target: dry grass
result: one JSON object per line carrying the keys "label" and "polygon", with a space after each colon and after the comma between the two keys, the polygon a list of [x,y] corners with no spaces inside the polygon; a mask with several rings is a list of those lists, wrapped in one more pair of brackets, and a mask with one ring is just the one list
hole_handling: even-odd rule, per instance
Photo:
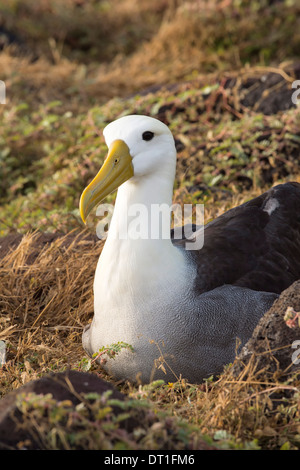
{"label": "dry grass", "polygon": [[299,45],[299,10],[296,3],[266,2],[257,3],[251,2],[217,1],[157,0],[150,2],[145,1],[113,0],[97,4],[71,0],[63,4],[56,0],[46,0],[38,4],[30,0],[23,1],[9,0],[2,9],[3,24],[20,36],[22,44],[20,48],[11,45],[0,55],[1,75],[11,89],[18,91],[14,95],[25,100],[28,93],[34,93],[36,103],[49,101],[69,95],[70,105],[75,107],[83,104],[102,103],[111,98],[138,92],[152,85],[162,85],[228,70],[238,70],[246,64],[267,66],[296,58]]}
{"label": "dry grass", "polygon": [[[60,371],[69,368],[82,370],[85,354],[81,345],[82,327],[91,320],[93,312],[92,287],[96,263],[102,247],[101,241],[97,244],[86,234],[75,233],[56,238],[52,243],[45,243],[45,238],[35,233],[25,235],[19,245],[11,250],[1,261],[0,272],[0,291],[1,327],[0,338],[7,342],[7,361],[1,371],[2,395],[51,371]],[[218,380],[208,380],[202,385],[188,384],[183,380],[156,387],[137,387],[124,383],[118,387],[131,398],[146,399],[154,409],[169,413],[177,419],[188,423],[189,445],[194,449],[201,435],[207,436],[222,448],[298,448],[300,441],[299,412],[299,375],[282,380],[275,374],[271,375],[262,370],[257,370],[254,357],[236,377],[229,366]],[[149,448],[156,442],[154,436],[158,429],[158,425],[149,430],[140,446],[130,448]],[[90,371],[112,381],[94,362]],[[98,448],[91,432],[89,446]]]}
{"label": "dry grass", "polygon": [[237,377],[232,377],[229,370],[223,374],[219,380],[211,384],[205,385],[196,389],[191,386],[189,392],[193,391],[194,395],[188,401],[185,393],[184,400],[177,402],[178,415],[198,424],[202,433],[225,439],[227,445],[237,449],[239,445],[251,442],[263,448],[271,449],[284,447],[291,448],[299,448],[299,378],[295,377],[287,383],[283,383],[273,378],[264,376],[263,371],[255,371],[255,366],[253,362]]}
{"label": "dry grass", "polygon": [[24,236],[20,244],[1,260],[0,283],[1,298],[0,303],[2,329],[0,338],[8,340],[7,363],[1,375],[2,393],[19,386],[23,383],[47,371],[73,366],[82,357],[81,336],[83,325],[87,323],[93,311],[92,286],[96,262],[99,255],[101,243],[97,246],[91,241],[75,235],[69,235],[58,238],[52,244],[37,243],[38,234],[29,234]]}

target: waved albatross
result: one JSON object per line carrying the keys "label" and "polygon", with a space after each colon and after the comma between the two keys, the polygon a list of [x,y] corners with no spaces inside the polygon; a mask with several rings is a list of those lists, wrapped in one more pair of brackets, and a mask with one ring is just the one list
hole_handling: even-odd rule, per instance
{"label": "waved albatross", "polygon": [[[158,377],[170,382],[180,375],[193,383],[199,383],[205,378],[222,372],[224,365],[234,360],[238,340],[242,346],[249,338],[260,317],[269,309],[279,293],[300,277],[300,186],[297,182],[278,185],[256,198],[228,211],[204,227],[204,246],[199,250],[186,250],[184,239],[178,240],[171,236],[148,239],[122,236],[122,224],[128,215],[128,208],[138,203],[150,211],[153,204],[167,204],[171,206],[176,163],[176,150],[173,136],[165,124],[149,116],[129,115],[108,124],[103,132],[109,151],[102,168],[82,194],[80,202],[81,216],[84,222],[92,209],[112,191],[119,188],[107,239],[98,262],[94,282],[94,316],[91,324],[85,327],[82,340],[85,351],[91,356],[102,348],[118,342],[130,343],[134,351],[124,349],[106,364],[107,371],[118,379],[139,380],[144,383]],[[165,369],[157,367],[163,357]]]}

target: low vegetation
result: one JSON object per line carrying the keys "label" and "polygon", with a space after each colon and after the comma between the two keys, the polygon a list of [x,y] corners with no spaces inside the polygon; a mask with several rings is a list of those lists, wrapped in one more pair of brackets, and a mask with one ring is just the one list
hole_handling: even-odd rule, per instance
{"label": "low vegetation", "polygon": [[[0,53],[0,79],[6,83],[6,104],[0,107],[0,336],[7,343],[7,360],[0,370],[1,396],[49,372],[67,369],[88,370],[112,382],[97,365],[86,358],[81,345],[82,328],[93,316],[92,284],[97,260],[103,245],[95,236],[96,216],[91,217],[87,228],[83,227],[78,210],[79,196],[99,168],[107,151],[101,132],[105,124],[125,114],[146,114],[160,119],[170,126],[176,140],[178,160],[173,202],[197,202],[205,204],[205,221],[281,182],[299,181],[300,121],[299,105],[292,102],[292,83],[300,77],[300,19],[298,2],[290,0],[260,2],[243,0],[214,1],[160,0],[147,1],[113,0],[24,1],[8,0],[0,3],[0,26],[5,42]],[[196,448],[199,437],[220,448],[247,449],[300,449],[299,374],[286,377],[261,373],[252,362],[236,377],[228,365],[221,377],[209,378],[201,385],[185,383],[184,379],[147,388],[124,384],[114,384],[132,400],[145,400],[154,413],[162,412],[161,427],[144,428],[134,441],[116,440],[117,421],[103,438],[106,448]],[[46,405],[53,411],[52,440],[46,442],[49,448],[71,448],[79,445],[75,434],[72,442],[63,434],[68,404],[59,405],[45,396]],[[92,432],[84,437],[87,448],[98,448]],[[163,434],[166,424],[165,413],[175,419],[171,432]],[[22,405],[26,411],[36,398]]]}

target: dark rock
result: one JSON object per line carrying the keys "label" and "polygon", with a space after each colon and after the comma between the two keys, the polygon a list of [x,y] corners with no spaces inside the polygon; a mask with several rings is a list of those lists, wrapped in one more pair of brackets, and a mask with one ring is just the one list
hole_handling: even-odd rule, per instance
{"label": "dark rock", "polygon": [[[17,397],[21,394],[25,394],[34,393],[38,395],[45,395],[51,393],[53,398],[58,402],[65,400],[70,400],[74,406],[78,405],[82,400],[84,395],[91,392],[96,393],[100,395],[109,390],[112,394],[108,397],[123,401],[127,397],[118,391],[109,383],[100,378],[94,374],[70,370],[60,373],[54,373],[36,380],[32,381],[21,387],[11,392],[0,400],[0,449],[4,449],[17,448],[19,442],[30,441],[29,448],[40,448],[40,443],[27,428],[24,424],[23,416],[16,404]],[[129,430],[138,424],[136,420],[127,419],[121,424]],[[114,413],[118,414],[124,410],[114,406]]]}
{"label": "dark rock", "polygon": [[286,289],[274,303],[270,310],[261,318],[250,339],[242,349],[233,366],[232,371],[234,375],[240,374],[251,360],[257,371],[263,371],[268,374],[284,378],[296,372],[300,372],[300,358],[297,360],[297,350],[299,357],[300,347],[300,321],[297,313],[300,313],[300,280],[293,283],[290,287]]}

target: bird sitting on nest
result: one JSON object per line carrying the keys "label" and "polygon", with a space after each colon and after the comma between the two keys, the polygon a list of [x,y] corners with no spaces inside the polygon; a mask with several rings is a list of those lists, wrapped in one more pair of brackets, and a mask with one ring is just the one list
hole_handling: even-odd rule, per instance
{"label": "bird sitting on nest", "polygon": [[[103,131],[109,151],[102,168],[81,195],[80,212],[84,222],[93,208],[109,194],[119,187],[107,239],[98,262],[94,283],[94,317],[91,324],[85,327],[83,334],[83,347],[90,356],[97,353],[100,348],[119,342],[129,343],[134,350],[124,349],[106,364],[105,369],[117,379],[139,380],[144,383],[157,378],[172,381],[181,376],[192,383],[200,383],[204,378],[221,373],[225,364],[232,362],[236,355],[238,341],[242,346],[249,339],[258,321],[271,306],[280,293],[300,277],[300,184],[288,183],[276,186],[258,197],[230,210],[193,233],[194,241],[205,232],[203,248],[195,250],[186,249],[186,239],[175,239],[169,229],[169,235],[150,238],[123,236],[124,221],[129,222],[129,208],[138,203],[149,215],[154,204],[171,206],[176,164],[176,150],[173,136],[165,124],[148,116],[132,115],[123,117],[109,124]],[[171,228],[171,217],[166,221]]]}

